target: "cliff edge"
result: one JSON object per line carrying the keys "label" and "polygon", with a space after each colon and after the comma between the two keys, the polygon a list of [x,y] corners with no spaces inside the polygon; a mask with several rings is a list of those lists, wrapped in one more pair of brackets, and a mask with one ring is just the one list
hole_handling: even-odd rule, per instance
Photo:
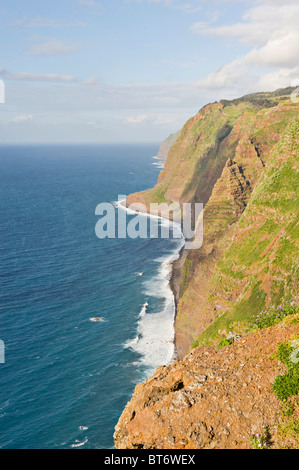
{"label": "cliff edge", "polygon": [[290,404],[293,408],[291,425],[282,410],[283,405],[271,388],[276,376],[285,372],[285,367],[275,356],[278,344],[299,335],[299,315],[296,319],[239,339],[232,346],[226,346],[219,349],[214,346],[197,348],[181,361],[177,361],[170,365],[158,368],[152,377],[136,387],[132,399],[127,405],[115,429],[114,437],[116,449],[202,449],[251,448],[251,440],[263,435],[267,429],[267,446],[272,447],[294,447],[299,446],[298,433],[286,431],[299,417],[299,403],[298,396]]}

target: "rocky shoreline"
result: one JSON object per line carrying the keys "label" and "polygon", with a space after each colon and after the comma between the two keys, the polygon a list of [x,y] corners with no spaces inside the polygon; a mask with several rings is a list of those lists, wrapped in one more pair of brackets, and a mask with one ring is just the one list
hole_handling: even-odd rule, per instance
{"label": "rocky shoreline", "polygon": [[179,252],[178,258],[171,263],[171,273],[169,283],[172,292],[174,297],[175,308],[174,321],[174,340],[175,344],[176,358],[179,356],[178,352],[180,348],[176,331],[175,325],[177,314],[177,308],[178,302],[180,298],[181,293],[181,289],[182,269],[187,255],[187,251],[183,245]]}

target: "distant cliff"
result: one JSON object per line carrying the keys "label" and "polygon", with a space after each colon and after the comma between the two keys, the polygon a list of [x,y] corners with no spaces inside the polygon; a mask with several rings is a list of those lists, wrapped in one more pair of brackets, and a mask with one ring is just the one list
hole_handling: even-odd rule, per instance
{"label": "distant cliff", "polygon": [[164,140],[160,146],[157,156],[157,159],[163,160],[167,158],[168,154],[168,153],[170,149],[177,139],[180,133],[180,130],[176,132],[171,134]]}
{"label": "distant cliff", "polygon": [[[288,302],[298,303],[298,206],[299,105],[290,99],[291,88],[269,93],[256,93],[231,101],[224,100],[204,106],[199,113],[187,122],[169,151],[165,166],[160,174],[155,188],[128,196],[128,203],[142,202],[148,207],[151,202],[203,202],[204,237],[203,246],[197,250],[183,250],[179,259],[174,263],[171,283],[175,294],[177,307],[175,324],[176,342],[179,360],[196,348],[193,354],[188,354],[182,363],[177,362],[167,368],[167,377],[180,370],[179,388],[174,390],[175,385],[168,387],[155,376],[144,384],[144,393],[162,393],[165,406],[169,407],[172,399],[180,397],[182,410],[189,399],[197,401],[183,375],[197,376],[198,361],[208,355],[199,373],[208,376],[204,371],[205,367],[220,371],[225,352],[215,350],[215,345],[225,342],[230,334],[244,338],[245,344],[254,344],[253,322],[262,311],[268,314]],[[141,419],[153,419],[151,437],[140,437],[139,445],[150,446],[161,445],[160,434],[164,436],[166,442],[174,447],[241,447],[240,435],[248,428],[247,436],[254,431],[254,416],[248,412],[239,434],[223,423],[224,413],[211,421],[201,414],[202,402],[199,408],[187,405],[188,418],[173,407],[173,413],[162,419],[176,421],[172,440],[167,438],[155,413],[160,413],[161,422],[163,414],[161,407],[144,406],[145,411],[136,411],[130,423],[127,409],[138,408],[141,394],[136,392],[122,417],[115,437],[117,446],[131,446],[138,441],[135,432]],[[262,384],[260,412],[256,410],[260,425],[265,424],[268,410],[269,424],[276,425],[278,417],[269,410],[269,403],[276,399],[268,389],[274,378],[274,369],[267,371],[261,362],[258,370],[251,371],[252,382],[260,380]],[[223,367],[231,376],[226,390],[229,395],[240,386],[238,376],[240,369],[238,356],[234,356],[237,368]],[[223,389],[217,385],[205,407],[213,414],[213,403],[222,400]],[[257,392],[247,397],[253,407],[257,399]],[[246,401],[244,394],[244,401],[233,409],[241,413]],[[281,329],[279,338],[289,337],[289,331]],[[275,342],[276,333],[271,337],[265,333],[266,340]],[[238,355],[242,348],[235,347],[233,354]],[[199,428],[192,430],[196,418]],[[230,426],[236,426],[237,414]],[[259,353],[268,346],[265,341]],[[227,431],[230,438],[223,437]],[[298,331],[289,330],[298,335]],[[214,424],[220,420],[219,426]]]}

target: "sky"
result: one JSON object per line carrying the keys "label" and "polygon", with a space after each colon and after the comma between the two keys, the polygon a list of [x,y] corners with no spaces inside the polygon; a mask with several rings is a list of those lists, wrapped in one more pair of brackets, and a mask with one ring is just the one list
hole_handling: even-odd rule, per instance
{"label": "sky", "polygon": [[236,98],[252,92],[273,90],[290,85],[299,86],[299,0],[51,0],[0,0],[0,83],[5,90],[0,97],[0,143],[9,144],[38,143],[160,143],[170,134],[178,130],[207,103],[219,100]]}

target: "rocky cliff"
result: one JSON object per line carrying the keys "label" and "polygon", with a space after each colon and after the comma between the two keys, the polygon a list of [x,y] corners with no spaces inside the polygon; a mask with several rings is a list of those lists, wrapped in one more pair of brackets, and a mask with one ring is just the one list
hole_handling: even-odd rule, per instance
{"label": "rocky cliff", "polygon": [[[299,334],[299,323],[297,314],[297,323],[284,323],[238,340],[232,345],[219,349],[210,346],[197,348],[182,361],[177,361],[171,365],[158,368],[152,377],[136,387],[133,397],[125,409],[115,429],[114,439],[116,447],[122,449],[206,449],[251,448],[251,440],[256,440],[258,446],[259,436],[267,440],[267,445],[273,447],[295,447],[299,445],[298,436],[299,402],[293,397],[289,404],[293,409],[292,415],[286,418],[282,409],[283,405],[273,392],[271,386],[276,376],[286,369],[276,358],[275,354],[278,344]],[[297,419],[297,432],[293,432],[292,427]]]}
{"label": "rocky cliff", "polygon": [[237,333],[243,333],[253,315],[271,304],[279,304],[282,300],[298,295],[298,273],[297,268],[298,238],[298,133],[297,108],[283,104],[268,111],[259,112],[252,120],[255,124],[249,133],[244,122],[242,135],[238,140],[233,157],[228,158],[220,176],[213,187],[211,195],[204,209],[204,241],[202,249],[187,252],[177,311],[176,328],[178,350],[180,358],[187,352],[191,343],[199,337],[199,344],[214,343],[233,328]]}
{"label": "rocky cliff", "polygon": [[[208,105],[186,123],[169,152],[165,166],[160,173],[156,188],[129,196],[128,203],[141,202],[148,207],[151,202],[203,202],[204,244],[199,250],[183,250],[179,259],[174,263],[171,283],[175,291],[177,309],[175,322],[176,342],[179,361],[156,373],[153,377],[137,388],[116,429],[115,442],[118,447],[225,447],[240,447],[248,445],[248,436],[255,431],[255,421],[261,425],[277,426],[278,407],[275,395],[270,390],[278,365],[266,367],[270,351],[268,343],[274,344],[299,332],[291,328],[252,334],[252,325],[259,312],[270,312],[285,302],[298,302],[298,209],[299,105],[290,100],[291,88],[271,93],[258,93],[230,101],[222,101]],[[267,352],[263,360],[241,366],[244,351],[251,348],[253,353],[255,343],[260,344],[260,353]],[[243,342],[234,345],[230,352],[214,349],[216,345],[226,340],[229,334],[240,336]],[[148,423],[148,435],[139,430],[142,421]],[[250,374],[252,385],[250,394],[246,378]],[[234,401],[237,389],[241,393],[239,402]],[[206,377],[202,384],[196,379],[200,376]],[[247,445],[242,440],[241,435],[247,436]],[[148,400],[146,394],[159,397]],[[215,378],[209,380],[208,369]],[[234,418],[228,418],[232,409]],[[259,381],[261,388],[255,386]],[[252,407],[252,413],[246,409]]]}

